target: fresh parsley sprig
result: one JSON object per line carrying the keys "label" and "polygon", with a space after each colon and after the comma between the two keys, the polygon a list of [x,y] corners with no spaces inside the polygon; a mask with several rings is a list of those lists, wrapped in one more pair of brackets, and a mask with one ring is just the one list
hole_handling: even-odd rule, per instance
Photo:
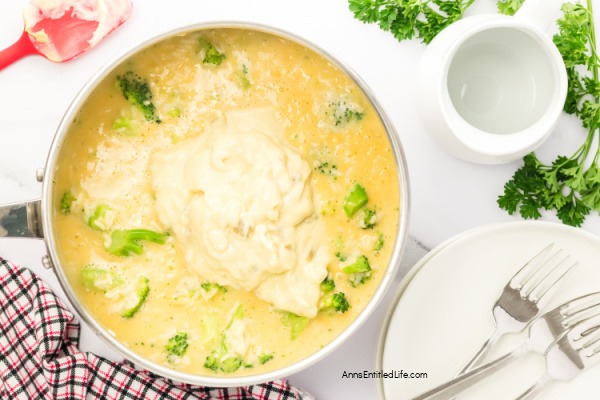
{"label": "fresh parsley sprig", "polygon": [[[582,146],[570,157],[559,155],[549,166],[540,160],[533,152],[524,157],[522,166],[504,186],[504,192],[497,200],[499,206],[511,215],[517,212],[525,219],[539,219],[543,210],[554,211],[562,223],[579,227],[592,210],[600,213],[600,106],[600,57],[597,52],[592,4],[592,0],[586,0],[586,6],[579,3],[565,3],[562,8],[563,16],[558,22],[559,32],[553,39],[564,60],[568,78],[568,91],[564,111],[578,117],[588,133]],[[366,23],[377,23],[382,30],[389,31],[399,40],[419,38],[427,44],[447,26],[463,17],[464,13],[475,0],[348,0],[350,9],[356,18]],[[500,13],[514,15],[526,0],[497,0],[497,6]]]}
{"label": "fresh parsley sprig", "polygon": [[498,10],[500,13],[508,15],[513,15],[517,12],[524,2],[526,0],[499,0],[497,4]]}
{"label": "fresh parsley sprig", "polygon": [[564,111],[576,115],[587,130],[587,135],[583,144],[571,157],[559,156],[549,165],[542,163],[533,152],[523,158],[524,164],[504,186],[504,193],[498,199],[498,205],[512,215],[518,210],[521,216],[526,219],[539,219],[542,209],[554,211],[563,223],[574,226],[580,226],[593,209],[600,213],[600,147],[598,140],[600,129],[600,84],[599,73],[600,59],[597,53],[592,4],[592,0],[587,0],[587,7],[579,3],[565,3],[562,8],[563,16],[558,22],[559,33],[553,38],[564,60],[567,72],[569,86]]}
{"label": "fresh parsley sprig", "polygon": [[349,7],[357,19],[366,23],[377,23],[382,30],[389,31],[399,40],[418,38],[428,44],[439,32],[452,23],[462,18],[465,11],[475,0],[349,0]]}

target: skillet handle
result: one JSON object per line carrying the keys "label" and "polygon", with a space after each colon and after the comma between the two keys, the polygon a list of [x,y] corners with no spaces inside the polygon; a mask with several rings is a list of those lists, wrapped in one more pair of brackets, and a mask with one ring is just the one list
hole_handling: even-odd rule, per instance
{"label": "skillet handle", "polygon": [[0,238],[7,237],[36,238],[44,238],[42,226],[41,213],[41,200],[36,200],[23,203],[16,203],[0,206]]}

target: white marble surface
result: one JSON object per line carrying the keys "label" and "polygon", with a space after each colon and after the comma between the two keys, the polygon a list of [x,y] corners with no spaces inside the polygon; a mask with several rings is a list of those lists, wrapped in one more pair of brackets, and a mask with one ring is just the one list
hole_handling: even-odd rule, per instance
{"label": "white marble surface", "polygon": [[[211,0],[134,0],[134,13],[129,21],[96,48],[78,59],[64,64],[54,64],[40,57],[30,57],[0,72],[0,204],[39,198],[42,186],[35,180],[35,170],[43,166],[57,125],[76,93],[98,68],[126,49],[153,35],[171,28],[194,22],[225,20],[239,20],[269,24],[302,36],[334,54],[357,72],[372,90],[396,127],[405,151],[410,175],[412,205],[409,233],[429,248],[467,229],[486,224],[516,220],[497,208],[496,201],[504,183],[521,163],[491,166],[469,164],[445,154],[432,140],[421,124],[414,108],[414,75],[424,46],[416,41],[399,43],[389,34],[355,20],[348,10],[346,0]],[[341,379],[342,371],[372,369],[378,331],[390,300],[391,291],[376,312],[348,343],[322,362],[292,377],[292,382],[312,393],[319,399],[376,399],[375,381]],[[60,294],[61,290],[55,276],[40,265],[45,246],[40,240],[0,239],[0,255],[37,272]],[[539,150],[539,156],[549,162],[557,153],[571,154],[583,140],[585,133],[576,120],[564,116],[552,136]],[[0,1],[0,48],[4,48],[18,39],[22,29],[22,10],[27,0]],[[84,327],[81,347],[113,359],[120,359],[116,354]],[[423,252],[411,241],[398,280]],[[494,0],[478,0],[470,10],[469,14],[495,10]],[[582,228],[600,235],[600,216],[592,215]],[[544,220],[556,221],[555,216],[545,215]]]}

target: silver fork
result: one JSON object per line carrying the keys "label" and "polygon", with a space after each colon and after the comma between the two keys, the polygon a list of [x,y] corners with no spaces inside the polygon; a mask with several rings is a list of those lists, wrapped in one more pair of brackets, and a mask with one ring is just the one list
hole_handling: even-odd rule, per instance
{"label": "silver fork", "polygon": [[515,274],[503,289],[492,309],[492,313],[495,321],[495,327],[492,334],[475,354],[468,361],[457,375],[461,375],[470,370],[482,361],[484,357],[501,336],[507,333],[516,333],[521,331],[540,313],[540,302],[554,286],[558,284],[577,263],[571,260],[570,256],[565,254],[562,249],[552,252],[555,244],[550,244],[531,259]]}
{"label": "silver fork", "polygon": [[600,361],[600,314],[576,325],[568,332],[557,340],[546,354],[546,371],[538,381],[515,400],[528,400],[532,399],[542,392],[547,385],[554,380],[565,381],[570,381],[583,371],[599,363]]}
{"label": "silver fork", "polygon": [[[469,387],[483,379],[528,352],[533,352],[544,354],[548,353],[552,346],[567,334],[574,327],[589,321],[600,325],[600,292],[596,292],[576,298],[557,307],[536,318],[529,326],[529,338],[520,346],[511,352],[489,363],[483,365],[436,387],[422,394],[412,398],[409,400],[442,400],[451,398],[459,394]],[[547,383],[540,383],[540,386]]]}

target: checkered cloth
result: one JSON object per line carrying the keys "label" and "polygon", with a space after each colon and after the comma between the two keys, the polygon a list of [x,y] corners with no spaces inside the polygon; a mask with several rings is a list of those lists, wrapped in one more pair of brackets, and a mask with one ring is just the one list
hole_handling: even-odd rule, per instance
{"label": "checkered cloth", "polygon": [[45,284],[40,278],[27,269],[18,267],[0,257],[0,399],[38,400],[55,399],[120,399],[124,400],[145,399],[166,399],[171,400],[192,399],[271,400],[313,399],[283,379],[259,385],[236,388],[208,388],[176,383],[145,371],[136,370],[130,362],[114,363],[90,353],[85,353],[78,350],[80,327],[75,317]]}

